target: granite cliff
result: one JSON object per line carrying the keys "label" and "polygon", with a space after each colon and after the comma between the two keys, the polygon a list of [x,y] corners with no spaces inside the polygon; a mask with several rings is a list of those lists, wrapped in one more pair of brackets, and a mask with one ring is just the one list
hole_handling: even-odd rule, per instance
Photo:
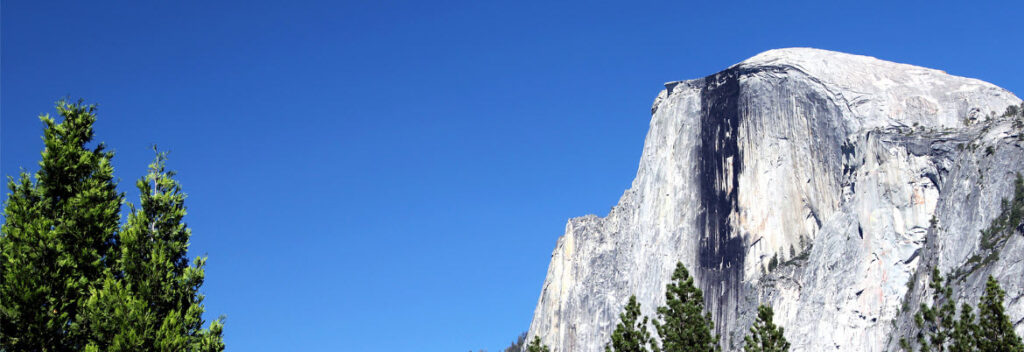
{"label": "granite cliff", "polygon": [[[668,83],[653,103],[651,121],[636,179],[606,217],[587,216],[571,219],[556,244],[529,331],[557,351],[601,351],[629,295],[636,294],[646,316],[663,303],[664,287],[676,262],[681,260],[696,277],[726,350],[738,350],[760,303],[772,305],[794,351],[895,351],[895,341],[913,327],[908,308],[927,301],[927,269],[936,265],[945,273],[955,273],[954,290],[958,300],[974,303],[982,292],[987,275],[996,276],[1007,293],[1006,303],[1018,333],[1024,333],[1024,236],[1013,234],[990,249],[979,246],[981,233],[999,213],[1002,199],[1013,196],[1015,174],[1024,171],[1024,132],[1017,118],[1001,116],[1008,106],[1022,104],[1014,94],[983,81],[949,75],[941,71],[818,49],[794,48],[767,51],[705,78]],[[781,264],[768,270],[773,257]]]}

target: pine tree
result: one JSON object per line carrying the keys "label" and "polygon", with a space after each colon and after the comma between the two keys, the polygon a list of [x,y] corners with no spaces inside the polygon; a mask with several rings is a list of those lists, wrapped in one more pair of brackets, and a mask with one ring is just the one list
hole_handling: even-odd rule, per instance
{"label": "pine tree", "polygon": [[754,324],[750,329],[750,334],[745,339],[744,351],[749,352],[780,352],[789,351],[790,345],[783,335],[784,329],[773,324],[773,311],[771,307],[760,305],[758,308],[758,317]]}
{"label": "pine tree", "polygon": [[776,253],[769,261],[767,271],[770,272],[774,271],[777,267],[779,263],[778,254]]}
{"label": "pine tree", "polygon": [[1019,352],[1024,351],[1024,344],[1014,330],[1013,326],[1005,312],[1005,308],[1003,304],[1005,293],[1001,288],[998,282],[990,275],[986,284],[986,289],[978,304],[978,322],[975,334],[978,351],[989,352]]}
{"label": "pine tree", "polygon": [[8,185],[10,192],[4,208],[5,221],[0,232],[0,329],[0,350],[17,351],[65,351],[80,350],[84,347],[85,335],[75,323],[89,292],[102,284],[106,266],[111,264],[110,254],[118,250],[116,245],[120,206],[123,195],[117,192],[110,161],[113,156],[102,144],[90,149],[86,146],[93,140],[93,124],[96,120],[95,106],[60,101],[56,107],[63,120],[59,123],[47,115],[39,117],[44,124],[44,149],[34,181],[23,171],[17,181],[9,178]]}
{"label": "pine tree", "polygon": [[[985,293],[981,298],[977,306],[978,315],[976,320],[972,307],[964,302],[961,307],[959,317],[957,317],[952,298],[952,290],[948,285],[944,285],[938,270],[934,268],[932,276],[933,301],[940,306],[933,308],[923,304],[919,312],[915,314],[915,322],[920,330],[917,339],[921,352],[932,351],[970,352],[976,351],[989,352],[1024,352],[1024,346],[1019,336],[1015,334],[1012,323],[1006,315],[1003,303],[1005,293],[994,278],[989,275]],[[901,345],[904,350],[910,351],[910,344],[901,339]]]}
{"label": "pine tree", "polygon": [[551,352],[548,346],[543,344],[540,340],[539,336],[535,336],[534,338],[527,347],[527,352]]}
{"label": "pine tree", "polygon": [[605,352],[645,352],[649,351],[647,346],[653,341],[647,329],[648,317],[641,317],[640,304],[637,302],[635,294],[629,300],[620,316],[620,321],[617,325],[611,336],[611,343],[606,345]]}
{"label": "pine tree", "polygon": [[956,322],[950,337],[950,345],[948,350],[951,352],[973,352],[977,343],[975,335],[977,328],[971,306],[964,302],[961,307],[960,316]]}
{"label": "pine tree", "polygon": [[719,336],[712,333],[714,328],[710,314],[704,312],[703,292],[694,286],[693,279],[683,264],[678,262],[671,281],[666,287],[666,306],[658,307],[657,312],[658,319],[653,321],[661,341],[661,347],[656,349],[665,352],[697,352],[720,351]]}
{"label": "pine tree", "polygon": [[34,182],[24,171],[17,180],[9,180],[10,193],[4,207],[6,219],[0,237],[0,351],[220,351],[224,349],[221,320],[214,321],[208,329],[202,329],[203,297],[197,292],[203,282],[205,258],[198,258],[189,266],[186,256],[190,231],[182,221],[185,210],[180,186],[164,168],[164,154],[159,154],[148,175],[137,183],[141,192],[141,209],[132,208],[126,224],[120,226],[120,205],[124,196],[117,192],[110,160],[114,154],[105,151],[102,144],[92,149],[85,148],[92,139],[95,107],[61,102],[56,106],[64,120],[58,124],[48,116],[43,116],[45,149]]}
{"label": "pine tree", "polygon": [[[927,352],[934,351],[938,352],[946,350],[946,344],[957,325],[955,305],[952,299],[952,288],[945,284],[938,269],[933,267],[930,286],[933,292],[933,301],[936,306],[931,307],[921,302],[919,310],[914,317],[915,325],[920,329],[917,335],[917,341],[921,352]],[[908,345],[903,349],[907,349]]]}
{"label": "pine tree", "polygon": [[185,196],[173,173],[165,168],[166,154],[158,152],[148,174],[136,183],[140,193],[141,210],[132,206],[128,220],[121,232],[121,250],[115,266],[109,270],[102,288],[93,290],[86,306],[84,323],[89,326],[91,347],[105,351],[131,351],[147,348],[163,351],[220,351],[224,348],[221,336],[222,324],[220,320],[214,321],[208,330],[202,329],[203,296],[197,292],[203,282],[205,258],[196,258],[190,266],[186,257],[191,232],[182,221],[186,213],[184,205]]}

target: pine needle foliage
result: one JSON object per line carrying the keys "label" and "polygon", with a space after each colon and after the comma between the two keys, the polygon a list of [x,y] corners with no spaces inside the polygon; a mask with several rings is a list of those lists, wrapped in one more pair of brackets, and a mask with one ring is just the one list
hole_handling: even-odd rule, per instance
{"label": "pine needle foliage", "polygon": [[[1024,352],[1024,344],[1021,339],[1015,332],[1013,326],[1005,312],[1004,302],[1005,294],[998,282],[990,275],[987,280],[985,292],[974,309],[967,303],[962,304],[958,317],[953,303],[952,290],[948,285],[944,285],[938,270],[934,269],[932,275],[933,302],[938,307],[930,307],[922,303],[921,308],[914,318],[918,328],[917,339],[919,351],[925,352],[938,351],[963,352]],[[906,351],[912,351],[910,343],[901,338],[901,347]]]}
{"label": "pine needle foliage", "polygon": [[745,342],[744,349],[745,352],[788,352],[791,344],[784,338],[784,329],[774,324],[773,319],[774,312],[770,306],[759,305],[758,310],[758,314],[757,319],[754,324],[750,329],[750,334],[744,338]]}
{"label": "pine needle foliage", "polygon": [[96,119],[95,106],[61,101],[55,106],[63,121],[58,123],[48,115],[39,116],[44,125],[44,148],[38,171],[33,178],[23,171],[17,179],[8,178],[9,195],[4,205],[5,222],[0,229],[0,329],[0,350],[17,351],[78,351],[84,347],[87,334],[76,322],[90,291],[99,287],[116,250],[120,207],[124,195],[117,192],[110,161],[113,156],[102,143],[92,149],[86,146],[94,139],[92,126]]}
{"label": "pine needle foliage", "polygon": [[137,182],[141,195],[141,208],[131,206],[127,222],[121,226],[119,211],[124,196],[117,192],[110,160],[114,154],[104,151],[103,143],[91,149],[85,146],[92,141],[95,106],[78,103],[58,102],[57,109],[63,119],[60,123],[43,115],[45,148],[34,180],[23,172],[17,180],[9,179],[8,186],[11,191],[4,206],[5,220],[0,233],[0,320],[0,351],[220,351],[224,349],[221,318],[203,330],[203,297],[198,291],[203,282],[205,258],[196,258],[190,265],[186,256],[191,233],[183,221],[185,196],[173,173],[165,169],[166,154],[159,152],[147,175]]}
{"label": "pine needle foliage", "polygon": [[183,221],[186,211],[184,204],[185,196],[179,183],[173,179],[174,173],[165,169],[166,153],[157,152],[156,159],[149,167],[149,173],[135,183],[141,194],[141,208],[132,207],[128,220],[121,232],[120,255],[114,266],[109,270],[101,288],[92,290],[84,311],[83,322],[91,333],[86,351],[93,347],[96,351],[136,351],[150,346],[158,351],[219,351],[224,349],[221,336],[223,325],[220,319],[212,322],[208,330],[202,329],[203,297],[198,291],[204,280],[205,257],[195,258],[190,265],[186,256],[191,232]]}
{"label": "pine needle foliage", "polygon": [[713,333],[714,328],[710,313],[705,313],[702,291],[694,286],[694,281],[683,264],[678,262],[671,281],[666,287],[666,305],[657,309],[657,319],[653,322],[661,340],[661,347],[655,350],[667,352],[716,352],[721,350],[718,343],[719,336]]}
{"label": "pine needle foliage", "polygon": [[1024,345],[1020,336],[1016,335],[1013,326],[1005,312],[1005,308],[1003,304],[1005,293],[1001,288],[997,280],[989,276],[986,283],[986,289],[978,304],[978,323],[974,334],[977,350],[987,352],[1024,352]]}
{"label": "pine needle foliage", "polygon": [[929,285],[932,290],[934,306],[929,306],[921,302],[919,311],[914,316],[915,325],[920,329],[916,337],[921,352],[935,351],[946,351],[946,344],[958,323],[956,319],[956,309],[955,304],[951,298],[953,289],[945,283],[938,269],[934,267]]}
{"label": "pine needle foliage", "polygon": [[551,352],[548,346],[543,344],[538,336],[534,336],[534,338],[527,346],[526,352]]}
{"label": "pine needle foliage", "polygon": [[645,316],[641,316],[640,304],[638,303],[635,294],[629,300],[620,316],[620,321],[617,325],[611,336],[611,342],[605,346],[605,352],[650,352],[648,345],[654,342],[647,328],[649,319]]}

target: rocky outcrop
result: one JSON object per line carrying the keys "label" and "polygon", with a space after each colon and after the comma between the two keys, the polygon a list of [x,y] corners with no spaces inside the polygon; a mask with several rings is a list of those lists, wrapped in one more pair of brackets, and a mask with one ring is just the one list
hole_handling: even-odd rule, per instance
{"label": "rocky outcrop", "polygon": [[[978,262],[980,233],[999,212],[1001,200],[1013,194],[1014,175],[1024,169],[1024,145],[1019,124],[1001,114],[1008,106],[1022,103],[1014,94],[986,82],[948,75],[941,71],[817,49],[796,48],[767,51],[711,76],[668,84],[653,103],[651,123],[636,178],[615,207],[603,218],[592,215],[571,219],[555,248],[529,332],[557,351],[601,351],[628,297],[635,294],[648,316],[664,301],[664,287],[677,260],[691,268],[706,298],[726,350],[738,350],[759,304],[771,304],[795,351],[878,351],[894,349],[896,340],[912,326],[906,306],[915,306],[926,297],[926,268],[936,264],[944,273],[959,272],[954,285],[958,299],[974,302],[981,293],[987,274],[995,275],[1008,293],[1007,306],[1019,332],[1024,333],[1024,236],[1014,235],[999,244],[1001,256]],[[773,257],[781,264],[769,271]]]}

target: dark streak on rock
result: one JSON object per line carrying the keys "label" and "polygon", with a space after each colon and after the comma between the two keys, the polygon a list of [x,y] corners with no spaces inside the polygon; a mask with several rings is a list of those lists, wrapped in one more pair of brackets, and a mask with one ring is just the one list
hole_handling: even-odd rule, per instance
{"label": "dark streak on rock", "polygon": [[940,192],[942,191],[940,185],[939,176],[932,172],[926,172],[924,176],[929,179],[936,188],[936,190]]}
{"label": "dark streak on rock", "polygon": [[903,262],[905,264],[910,264],[913,260],[917,258],[921,251],[921,248],[918,248],[918,249],[914,251],[910,257]]}
{"label": "dark streak on rock", "polygon": [[706,78],[701,91],[701,115],[698,177],[701,206],[697,219],[698,228],[702,230],[699,235],[698,268],[708,308],[715,317],[717,332],[729,331],[723,322],[731,321],[727,317],[737,314],[727,311],[731,306],[734,310],[740,293],[746,248],[741,235],[735,233],[729,221],[730,214],[738,209],[738,176],[742,170],[741,156],[737,141],[738,128],[741,121],[739,71],[731,69]]}

